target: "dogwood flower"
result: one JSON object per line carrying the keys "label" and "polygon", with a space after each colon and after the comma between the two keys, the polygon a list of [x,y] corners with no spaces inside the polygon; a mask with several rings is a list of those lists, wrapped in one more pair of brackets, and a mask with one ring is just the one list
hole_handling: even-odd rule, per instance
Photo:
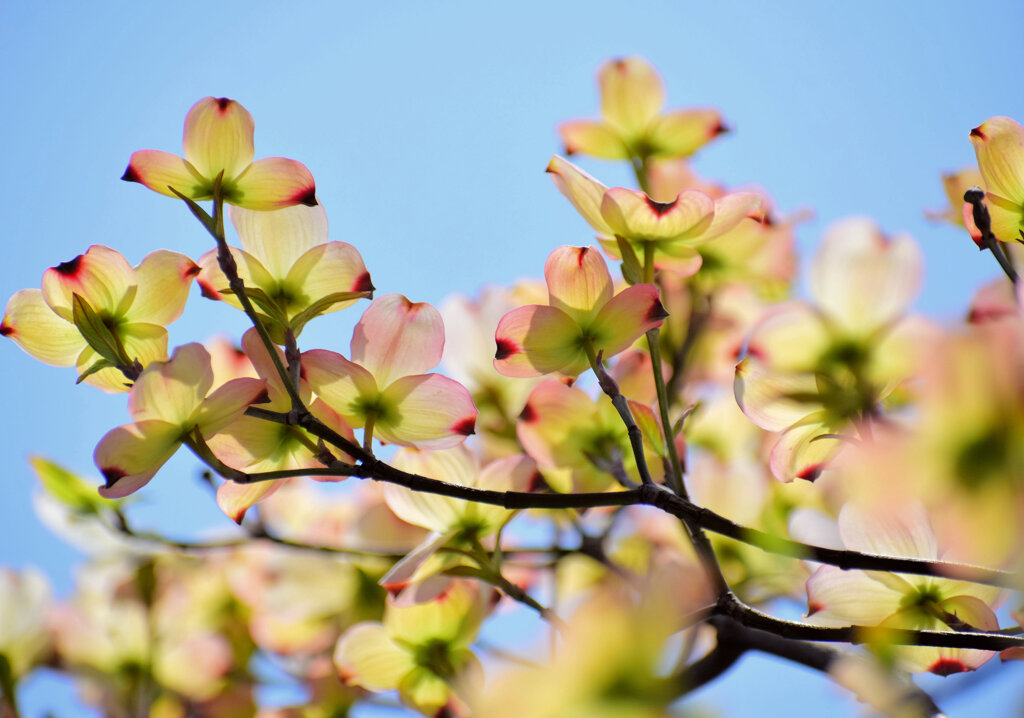
{"label": "dogwood flower", "polygon": [[304,165],[294,160],[276,157],[254,161],[254,122],[249,112],[236,101],[225,98],[206,97],[196,103],[187,114],[184,127],[184,158],[163,151],[143,150],[133,153],[122,180],[138,182],[155,191],[168,196],[177,197],[175,190],[191,200],[212,200],[214,182],[221,175],[221,192],[225,202],[255,210],[273,210],[300,204],[312,206],[317,204],[313,176]]}
{"label": "dogwood flower", "polygon": [[182,314],[192,280],[200,268],[184,255],[164,250],[151,253],[134,269],[116,250],[94,244],[83,254],[49,269],[43,274],[42,290],[28,289],[19,291],[9,300],[0,329],[0,335],[10,338],[27,353],[45,363],[57,366],[76,366],[81,380],[109,392],[122,392],[128,389],[125,376],[118,367],[131,367],[136,360],[144,367],[152,362],[167,359],[167,326]]}
{"label": "dogwood flower", "polygon": [[907,236],[888,239],[867,219],[850,219],[829,228],[813,264],[810,282],[816,305],[793,301],[769,311],[756,325],[749,340],[746,357],[736,366],[734,389],[737,402],[748,418],[765,430],[783,432],[772,450],[770,465],[775,477],[787,481],[797,478],[815,479],[842,445],[841,435],[859,422],[870,421],[896,385],[910,375],[920,340],[929,328],[921,322],[899,321],[918,291],[922,270],[920,248]]}
{"label": "dogwood flower", "polygon": [[558,189],[597,233],[597,238],[603,249],[613,258],[624,259],[618,239],[624,240],[645,265],[650,258],[655,267],[669,269],[684,276],[692,275],[701,267],[701,257],[696,248],[734,228],[744,219],[761,211],[762,197],[754,192],[738,192],[727,194],[717,199],[698,189],[684,189],[669,202],[657,202],[643,192],[620,187],[608,188],[585,172],[563,158],[553,156],[546,169]]}
{"label": "dogwood flower", "polygon": [[[281,335],[288,328],[298,337],[307,322],[319,315],[336,311],[354,304],[358,299],[371,297],[374,288],[359,252],[352,245],[338,241],[328,241],[328,221],[322,205],[312,207],[296,206],[268,213],[232,207],[228,213],[241,241],[242,249],[230,248],[249,296],[266,318],[265,322],[274,333]],[[205,297],[226,302],[240,309],[241,305],[230,289],[228,280],[221,270],[215,248],[198,259],[201,271],[197,280]]]}
{"label": "dogwood flower", "polygon": [[488,592],[482,591],[475,582],[434,577],[418,587],[422,599],[407,606],[389,598],[382,623],[366,622],[351,626],[337,643],[333,659],[342,678],[347,684],[360,686],[373,692],[397,690],[402,702],[429,716],[438,715],[441,709],[465,695],[465,681],[482,678],[482,667],[470,649],[487,610]]}
{"label": "dogwood flower", "polygon": [[611,160],[656,157],[683,157],[691,155],[702,146],[726,130],[718,111],[713,109],[691,109],[660,113],[665,101],[663,84],[656,70],[642,57],[628,57],[609,61],[600,68],[598,75],[601,98],[601,120],[575,120],[561,124],[559,130],[568,154],[582,153]]}
{"label": "dogwood flower", "polygon": [[[860,625],[923,630],[948,630],[962,623],[983,631],[998,630],[998,620],[991,609],[1001,598],[1001,589],[952,579],[905,575],[876,571],[848,571],[828,565],[819,567],[807,582],[808,610],[810,621],[826,625]],[[868,512],[848,502],[838,514],[839,533],[845,548],[872,554],[933,560],[939,560],[939,547],[923,507],[919,504]],[[897,656],[907,670],[932,672],[943,675],[973,670],[995,655],[989,651],[915,646],[897,648]]]}
{"label": "dogwood flower", "polygon": [[311,350],[303,354],[303,367],[314,392],[352,427],[363,427],[369,438],[375,434],[384,441],[402,446],[437,449],[458,445],[474,432],[477,411],[467,390],[459,383],[442,375],[425,373],[440,362],[444,344],[444,329],[440,313],[429,304],[411,302],[400,294],[389,294],[374,300],[355,327],[351,344],[351,361],[329,350]]}
{"label": "dogwood flower", "polygon": [[974,147],[980,172],[984,180],[992,232],[997,239],[1007,242],[1019,240],[1024,229],[1024,128],[1016,121],[1008,117],[995,116],[970,131],[970,140]]}
{"label": "dogwood flower", "polygon": [[498,324],[495,334],[496,348],[494,368],[505,376],[530,377],[556,372],[574,378],[590,366],[592,358],[600,351],[608,358],[622,352],[648,330],[658,327],[667,315],[659,300],[657,288],[651,284],[634,285],[615,295],[611,277],[604,260],[594,248],[564,246],[552,252],[545,265],[545,278],[548,286],[549,304],[520,307],[505,315]]}
{"label": "dogwood flower", "polygon": [[209,354],[200,344],[192,343],[177,348],[169,361],[153,364],[144,371],[131,390],[128,403],[129,410],[135,422],[111,430],[99,441],[94,454],[95,462],[106,480],[106,485],[100,488],[101,496],[119,498],[134,492],[149,482],[163,464],[196,432],[206,440],[241,416],[248,406],[266,396],[266,381],[240,377],[225,383],[208,396],[213,380]]}

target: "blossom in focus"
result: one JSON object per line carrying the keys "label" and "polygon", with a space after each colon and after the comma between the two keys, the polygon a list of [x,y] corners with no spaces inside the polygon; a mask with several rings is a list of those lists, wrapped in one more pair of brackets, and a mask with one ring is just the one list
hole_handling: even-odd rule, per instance
{"label": "blossom in focus", "polygon": [[494,366],[500,374],[516,377],[530,377],[556,372],[573,378],[588,368],[598,352],[609,358],[625,350],[645,332],[659,326],[666,315],[658,297],[658,289],[652,284],[641,284],[630,287],[615,296],[611,276],[601,255],[592,247],[564,246],[552,252],[544,266],[550,304],[520,307],[505,315],[499,323],[495,333],[496,348]]}
{"label": "blossom in focus", "polygon": [[643,192],[621,187],[608,188],[585,172],[563,158],[554,156],[546,169],[558,189],[597,233],[597,238],[603,249],[613,258],[624,259],[617,237],[624,240],[644,265],[651,258],[655,267],[670,270],[683,276],[693,275],[701,267],[701,256],[695,248],[735,227],[746,218],[759,215],[762,204],[762,196],[752,192],[735,192],[715,199],[700,189],[684,189],[665,202],[656,201]]}
{"label": "blossom in focus", "polygon": [[704,108],[661,112],[665,101],[663,84],[657,72],[645,59],[636,56],[610,60],[601,67],[598,74],[602,120],[573,120],[560,125],[559,130],[568,155],[581,153],[612,160],[655,157],[683,157],[691,155],[708,142],[726,130],[718,110]]}
{"label": "blossom in focus", "polygon": [[1024,127],[1010,117],[995,116],[970,131],[970,140],[974,146],[979,170],[983,178],[992,232],[997,239],[1006,242],[1020,241],[1024,227]]}
{"label": "blossom in focus", "polygon": [[[233,468],[250,473],[322,467],[318,440],[301,427],[242,415],[208,439],[208,445],[217,457]],[[291,408],[291,400],[266,348],[254,328],[247,331],[242,340],[243,349],[258,377],[265,382],[268,400],[260,406],[265,409],[285,413]],[[269,495],[290,479],[282,479],[244,483],[228,479],[217,488],[217,502],[222,511],[239,524],[249,508]],[[298,390],[300,397],[314,416],[342,436],[354,441],[352,429],[320,399],[312,400],[310,387],[307,381],[300,379]],[[344,477],[314,477],[324,481],[339,481]],[[282,351],[274,347],[283,365],[288,364]],[[343,461],[352,461],[346,454],[337,457]]]}
{"label": "blossom in focus", "polygon": [[0,329],[0,335],[8,337],[34,358],[54,366],[76,366],[82,380],[109,392],[124,392],[129,386],[119,366],[131,367],[136,360],[144,367],[152,362],[167,359],[167,326],[182,314],[192,280],[200,268],[183,254],[162,250],[151,253],[134,269],[116,250],[93,244],[85,253],[49,269],[43,274],[42,289],[22,289],[9,300]]}
{"label": "blossom in focus", "polygon": [[111,430],[99,441],[93,458],[107,484],[99,489],[102,496],[120,499],[145,485],[184,442],[193,440],[195,432],[205,441],[240,417],[250,405],[266,397],[266,381],[244,378],[230,380],[211,393],[213,373],[208,352],[200,344],[192,343],[177,348],[169,361],[153,364],[144,371],[131,390],[127,406],[134,422]]}
{"label": "blossom in focus", "polygon": [[400,294],[389,294],[375,300],[366,310],[354,330],[351,345],[351,360],[329,350],[313,350],[303,353],[303,368],[314,392],[352,427],[360,427],[384,441],[402,446],[437,449],[454,447],[474,432],[477,410],[468,391],[459,383],[442,375],[426,373],[440,362],[444,344],[444,327],[439,312],[428,303],[413,303]]}
{"label": "blossom in focus", "polygon": [[[1000,626],[993,610],[1001,598],[1001,590],[995,587],[944,578],[897,574],[880,571],[848,571],[824,564],[807,581],[808,613],[810,622],[833,626],[858,625],[920,630],[947,630],[965,624],[982,631],[995,631]],[[940,560],[940,550],[923,505],[913,504],[868,512],[848,502],[839,513],[838,522],[840,536],[846,549],[877,555]],[[896,649],[901,664],[909,671],[926,671],[946,675],[975,669],[995,655],[992,651],[914,646],[901,646]]]}
{"label": "blossom in focus", "polygon": [[[284,344],[284,331],[289,328],[297,337],[307,322],[319,315],[336,311],[354,304],[358,299],[371,297],[374,288],[359,252],[352,245],[338,241],[328,241],[328,221],[322,204],[313,207],[295,206],[273,212],[262,212],[233,207],[227,211],[242,243],[242,249],[230,248],[249,297],[265,317],[265,321],[278,343]],[[241,308],[241,304],[230,289],[228,279],[221,270],[215,248],[198,259],[201,271],[197,280],[205,296]]]}
{"label": "blossom in focus", "polygon": [[276,157],[254,161],[254,122],[248,111],[236,101],[225,98],[206,97],[196,103],[187,114],[184,127],[184,158],[163,151],[143,150],[133,153],[122,180],[136,182],[167,196],[178,197],[172,189],[192,200],[209,200],[213,198],[214,181],[221,175],[221,192],[225,202],[254,210],[273,210],[300,204],[310,206],[317,205],[313,176],[304,165],[294,160]]}

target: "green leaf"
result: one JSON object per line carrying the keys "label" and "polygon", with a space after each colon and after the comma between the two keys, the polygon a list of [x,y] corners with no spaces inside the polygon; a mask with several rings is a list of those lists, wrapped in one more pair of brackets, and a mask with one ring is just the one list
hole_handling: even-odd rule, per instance
{"label": "green leaf", "polygon": [[449,568],[443,571],[443,575],[458,577],[474,578],[482,580],[489,583],[492,583],[493,574],[478,567],[465,565],[460,565]]}
{"label": "green leaf", "polygon": [[632,246],[627,240],[620,236],[616,235],[616,241],[621,256],[623,260],[621,264],[621,269],[623,277],[628,284],[634,285],[642,282],[643,273],[639,260]]}
{"label": "green leaf", "polygon": [[216,223],[212,217],[199,205],[195,201],[183,194],[174,187],[169,186],[168,189],[185,202],[195,217],[203,224],[207,231],[216,236]]}
{"label": "green leaf", "polygon": [[132,363],[119,337],[104,322],[102,318],[81,295],[74,293],[73,298],[73,321],[88,345],[102,357],[116,366],[128,366]]}
{"label": "green leaf", "polygon": [[[268,316],[272,322],[285,326],[287,325],[287,318],[285,310],[279,303],[268,295],[260,288],[246,285],[245,290],[246,296]],[[222,294],[234,294],[233,290],[229,288],[221,291]]]}
{"label": "green leaf", "polygon": [[349,292],[334,293],[320,299],[291,319],[290,327],[297,338],[305,325],[314,318],[325,312],[337,303],[363,298],[372,298],[372,291],[360,292]]}
{"label": "green leaf", "polygon": [[76,380],[76,384],[80,383],[93,374],[94,374],[103,369],[115,367],[116,366],[104,358],[101,358],[88,367],[82,374],[80,374]]}
{"label": "green leaf", "polygon": [[94,515],[111,507],[111,501],[100,497],[95,486],[42,456],[34,456],[30,458],[30,463],[38,478],[43,489],[49,496],[75,513],[81,515]]}

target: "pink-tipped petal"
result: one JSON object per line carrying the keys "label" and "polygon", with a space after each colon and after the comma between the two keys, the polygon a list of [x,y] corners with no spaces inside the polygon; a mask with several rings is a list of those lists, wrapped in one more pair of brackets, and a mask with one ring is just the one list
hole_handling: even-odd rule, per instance
{"label": "pink-tipped petal", "polygon": [[308,169],[300,162],[285,158],[273,157],[259,160],[251,164],[236,181],[231,202],[244,208],[255,210],[275,210],[298,205],[315,206],[317,202],[314,178]]}
{"label": "pink-tipped petal", "polygon": [[797,479],[815,481],[843,447],[843,439],[837,437],[835,427],[824,422],[823,412],[808,416],[782,433],[772,450],[769,461],[769,467],[773,476],[781,481],[787,482]]}
{"label": "pink-tipped petal", "polygon": [[[291,400],[273,360],[255,328],[251,328],[243,335],[242,348],[256,372],[259,378],[265,380],[269,401],[264,408],[282,411],[290,410]],[[308,404],[311,392],[308,382],[300,376],[299,389],[299,394],[304,403]],[[274,350],[283,365],[287,366],[287,360],[284,353],[279,347],[275,346]]]}
{"label": "pink-tipped petal", "polygon": [[204,437],[209,437],[241,417],[249,406],[267,395],[266,380],[239,378],[227,382],[205,398],[194,418],[195,424]]}
{"label": "pink-tipped petal", "polygon": [[886,238],[873,222],[864,218],[853,218],[833,224],[827,231],[812,266],[810,278],[811,290],[820,307],[830,318],[854,333],[865,335],[885,326],[906,312],[920,289],[923,273],[923,256],[917,244],[909,236]]}
{"label": "pink-tipped petal", "polygon": [[580,324],[588,324],[612,297],[613,293],[612,280],[606,264],[599,251],[592,247],[581,247],[563,246],[553,251],[546,261],[544,272],[549,294],[549,305],[563,311]]}
{"label": "pink-tipped petal", "polygon": [[271,275],[282,280],[298,259],[311,248],[328,242],[328,218],[321,204],[313,207],[298,205],[270,212],[253,210],[232,206],[228,210],[228,216],[235,228],[244,250],[258,259]]}
{"label": "pink-tipped petal", "polygon": [[570,202],[590,226],[601,236],[610,237],[614,234],[602,216],[600,210],[602,198],[607,188],[581,169],[561,157],[552,156],[546,171],[551,177],[557,188]]}
{"label": "pink-tipped petal", "polygon": [[171,188],[193,200],[210,199],[210,183],[193,167],[181,157],[167,152],[152,150],[141,150],[133,153],[128,166],[121,179],[142,184],[150,189],[167,196],[177,198]]}
{"label": "pink-tipped petal", "polygon": [[149,367],[136,382],[129,399],[129,411],[136,422],[159,420],[183,427],[188,425],[211,387],[213,378],[209,354],[203,346],[197,343],[191,343],[177,348],[169,361]]}
{"label": "pink-tipped petal", "polygon": [[254,122],[249,112],[236,101],[225,98],[206,97],[196,103],[189,111],[185,120],[183,144],[185,157],[201,175],[211,181],[223,170],[225,182],[233,180],[253,161],[254,155],[253,137],[254,133]]}
{"label": "pink-tipped petal", "polygon": [[216,501],[218,506],[226,516],[236,523],[241,524],[248,509],[261,500],[271,495],[286,481],[284,480],[264,481],[248,484],[227,480],[218,487],[216,494]]}
{"label": "pink-tipped petal", "polygon": [[122,316],[134,298],[137,285],[136,273],[120,253],[110,248],[93,244],[85,253],[49,269],[43,274],[42,287],[44,299],[57,314],[71,322],[72,317],[73,295],[77,294],[86,300],[95,312],[104,312],[116,317]]}
{"label": "pink-tipped petal", "polygon": [[643,133],[664,104],[664,88],[660,77],[652,65],[641,57],[627,57],[609,61],[599,70],[599,81],[601,96],[601,111],[606,121],[628,136],[637,137]]}
{"label": "pink-tipped petal", "polygon": [[148,482],[177,449],[181,440],[181,429],[176,424],[160,421],[145,421],[122,426],[109,431],[99,442],[94,453],[94,460],[106,481],[106,485],[100,488],[100,494],[107,498],[120,498],[136,491]]}
{"label": "pink-tipped petal", "polygon": [[[1024,127],[1016,121],[1008,117],[997,116],[989,119],[978,127],[971,130],[970,139],[975,149],[979,169],[984,179],[986,190],[1019,205],[1024,203]],[[1005,240],[1017,239],[1017,237],[999,237]]]}
{"label": "pink-tipped petal", "polygon": [[443,449],[457,446],[474,433],[477,410],[468,391],[460,384],[440,374],[402,377],[382,391],[381,403],[389,409],[377,419],[376,432],[383,440],[400,445],[426,449]]}
{"label": "pink-tipped petal", "polygon": [[599,312],[591,328],[594,339],[595,350],[604,352],[605,360],[625,350],[646,332],[660,326],[668,315],[660,301],[657,287],[652,284],[639,284],[628,288],[611,299]]}
{"label": "pink-tipped petal", "polygon": [[380,386],[386,386],[399,377],[424,374],[440,362],[444,344],[444,327],[440,313],[428,303],[413,303],[401,294],[388,294],[373,301],[355,327],[351,344],[352,359],[373,374]]}
{"label": "pink-tipped petal", "polygon": [[806,585],[811,622],[827,625],[878,625],[900,609],[901,594],[886,584],[871,578],[867,573],[860,571],[845,571],[833,566],[822,566],[809,578]]}
{"label": "pink-tipped petal", "polygon": [[501,374],[512,377],[531,377],[556,372],[574,376],[585,370],[590,364],[583,345],[580,327],[567,313],[554,307],[535,305],[530,305],[510,311],[499,322],[495,335],[496,347],[494,367]]}
{"label": "pink-tipped petal", "polygon": [[659,118],[649,132],[649,143],[654,149],[655,156],[666,158],[684,158],[689,156],[726,130],[719,112],[715,109],[703,108],[676,111],[665,114]]}
{"label": "pink-tipped petal", "polygon": [[630,151],[617,130],[604,122],[585,120],[577,120],[564,123],[559,126],[558,130],[568,155],[585,154],[604,159],[613,160],[621,160],[630,158]]}
{"label": "pink-tipped petal", "polygon": [[12,340],[28,354],[45,363],[56,366],[72,366],[86,344],[79,331],[73,324],[58,316],[45,302],[40,289],[24,289],[15,293],[8,302],[0,329],[0,334]]}
{"label": "pink-tipped petal", "polygon": [[642,192],[619,187],[608,189],[601,201],[601,214],[613,233],[631,241],[674,242],[698,237],[712,224],[716,205],[710,196],[698,190],[685,190],[672,201],[665,203],[655,202]]}
{"label": "pink-tipped petal", "polygon": [[200,267],[185,255],[165,250],[158,250],[146,256],[135,271],[138,284],[138,291],[125,317],[127,321],[150,323],[165,326],[180,317],[186,303],[192,282],[200,271]]}
{"label": "pink-tipped petal", "polygon": [[373,376],[364,368],[329,350],[309,350],[302,355],[302,366],[310,385],[315,393],[330,407],[352,425],[360,427],[365,423],[364,401],[375,401],[379,393],[378,386]]}
{"label": "pink-tipped petal", "polygon": [[[198,259],[200,270],[197,280],[204,297],[225,302],[240,309],[241,305],[237,298],[229,290],[229,281],[221,269],[217,257],[217,250],[210,250]],[[271,296],[278,287],[278,282],[255,256],[231,246],[230,251],[236,263],[239,276],[247,287],[256,287]]]}
{"label": "pink-tipped petal", "polygon": [[764,200],[762,196],[753,192],[734,192],[715,200],[714,219],[701,235],[701,240],[708,240],[719,236],[731,230],[744,220],[754,218],[753,222],[759,219],[764,207]]}
{"label": "pink-tipped petal", "polygon": [[[283,285],[295,298],[296,306],[308,307],[332,294],[372,291],[373,286],[358,249],[347,243],[334,241],[313,247],[300,256],[288,272]],[[358,299],[350,299],[335,303],[321,313],[327,313],[343,309],[355,303]]]}

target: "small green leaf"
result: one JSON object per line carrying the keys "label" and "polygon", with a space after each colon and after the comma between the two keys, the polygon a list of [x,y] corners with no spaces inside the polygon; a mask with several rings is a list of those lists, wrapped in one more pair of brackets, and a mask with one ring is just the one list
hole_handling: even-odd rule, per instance
{"label": "small green leaf", "polygon": [[642,269],[638,258],[632,246],[627,240],[620,236],[616,235],[616,241],[621,256],[623,260],[621,264],[621,269],[623,277],[628,284],[634,285],[642,282]]}
{"label": "small green leaf", "polygon": [[73,321],[88,345],[102,357],[116,366],[127,366],[133,364],[120,339],[104,322],[102,318],[81,295],[74,293],[73,298]]}
{"label": "small green leaf", "polygon": [[109,509],[111,501],[100,497],[95,486],[60,466],[41,456],[32,456],[29,461],[37,476],[44,491],[53,499],[80,515],[98,515],[102,509]]}
{"label": "small green leaf", "polygon": [[297,338],[305,325],[314,318],[325,312],[337,303],[363,298],[372,298],[372,292],[335,292],[320,299],[291,319],[290,327]]}
{"label": "small green leaf", "polygon": [[493,575],[490,571],[486,571],[478,567],[463,565],[458,565],[445,570],[442,574],[457,577],[475,578],[490,583]]}
{"label": "small green leaf", "polygon": [[90,376],[103,369],[115,367],[111,362],[104,358],[101,358],[88,367],[82,374],[80,374],[76,380],[76,384],[80,383]]}
{"label": "small green leaf", "polygon": [[215,234],[216,224],[213,218],[199,205],[195,201],[183,194],[174,187],[169,186],[168,189],[185,202],[193,214],[204,226],[211,234]]}

